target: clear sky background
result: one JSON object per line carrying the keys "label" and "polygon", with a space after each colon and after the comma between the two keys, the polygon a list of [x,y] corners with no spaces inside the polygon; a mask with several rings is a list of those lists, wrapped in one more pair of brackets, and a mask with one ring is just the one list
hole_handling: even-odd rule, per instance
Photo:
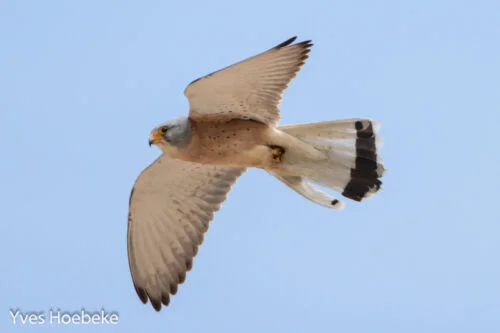
{"label": "clear sky background", "polygon": [[[5,1],[0,1],[0,149],[1,217],[0,332],[97,331],[152,332],[500,332],[500,241],[498,128],[500,121],[500,1],[221,1]],[[350,201],[343,212],[326,209],[307,201],[264,172],[252,169],[239,180],[209,229],[191,272],[170,305],[159,313],[140,302],[132,286],[126,254],[126,229],[129,193],[137,175],[161,153],[146,144],[151,129],[159,123],[189,112],[183,90],[191,80],[269,48],[293,36],[314,41],[311,57],[286,92],[281,107],[284,124],[368,116],[381,122],[385,144],[382,153],[387,169],[382,192],[362,204]],[[81,309],[117,311],[121,317],[118,326],[97,326],[12,325],[8,310],[47,312],[52,308],[75,312]]]}

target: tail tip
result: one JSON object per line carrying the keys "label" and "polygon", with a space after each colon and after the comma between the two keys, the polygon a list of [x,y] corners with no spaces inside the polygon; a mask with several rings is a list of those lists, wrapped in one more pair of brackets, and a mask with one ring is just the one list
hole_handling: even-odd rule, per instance
{"label": "tail tip", "polygon": [[331,202],[331,205],[333,209],[339,210],[343,210],[345,207],[345,203],[337,199],[333,199]]}
{"label": "tail tip", "polygon": [[359,202],[363,200],[371,197],[380,190],[382,186],[382,182],[378,179],[374,179],[370,180],[356,178],[351,180],[344,190],[342,195],[348,198]]}

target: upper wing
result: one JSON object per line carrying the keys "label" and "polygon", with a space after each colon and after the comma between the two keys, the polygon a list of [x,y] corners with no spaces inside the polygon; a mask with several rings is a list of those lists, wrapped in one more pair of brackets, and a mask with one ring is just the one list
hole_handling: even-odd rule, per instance
{"label": "upper wing", "polygon": [[162,303],[168,306],[170,294],[174,295],[177,291],[177,286],[184,281],[186,273],[192,266],[192,261],[214,215],[224,200],[232,185],[245,170],[244,168],[211,166],[175,160],[163,154],[139,175],[132,190],[130,201],[127,238],[129,265],[134,285],[141,302],[146,303],[149,298],[154,308],[159,312]]}
{"label": "upper wing", "polygon": [[268,124],[274,124],[279,120],[280,116],[278,108],[282,94],[308,57],[312,44],[310,40],[291,45],[297,37],[293,37],[269,50],[198,79],[189,84],[184,92],[190,102],[190,118],[197,120],[218,120],[239,118],[256,120]]}

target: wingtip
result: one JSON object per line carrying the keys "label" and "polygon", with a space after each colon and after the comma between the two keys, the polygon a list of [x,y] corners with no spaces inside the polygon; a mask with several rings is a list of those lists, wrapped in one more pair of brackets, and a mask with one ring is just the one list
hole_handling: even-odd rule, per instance
{"label": "wingtip", "polygon": [[139,298],[143,304],[146,304],[148,300],[147,294],[144,288],[143,288],[136,286],[135,285],[135,289],[137,294]]}
{"label": "wingtip", "polygon": [[[279,49],[290,45],[297,39],[297,36],[294,36],[276,46],[275,49]],[[305,48],[309,48],[312,46],[313,46],[312,40],[307,40],[296,44],[297,45],[301,45],[305,47]]]}
{"label": "wingtip", "polygon": [[163,307],[163,306],[167,308],[170,303],[170,295],[168,294],[163,294],[161,297],[161,299],[156,299],[150,298],[150,301],[152,306],[156,312],[160,312]]}
{"label": "wingtip", "polygon": [[156,312],[160,312],[162,307],[162,305],[160,301],[151,299],[151,303],[153,307]]}
{"label": "wingtip", "polygon": [[294,36],[285,41],[275,47],[277,49],[279,49],[287,46],[293,43],[297,38],[297,36]]}

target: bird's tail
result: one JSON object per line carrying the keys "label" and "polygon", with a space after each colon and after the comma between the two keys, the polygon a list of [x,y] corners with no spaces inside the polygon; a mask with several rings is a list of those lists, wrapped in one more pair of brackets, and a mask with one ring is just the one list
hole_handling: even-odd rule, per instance
{"label": "bird's tail", "polygon": [[282,162],[285,172],[270,172],[276,177],[294,190],[308,199],[321,205],[331,208],[340,209],[344,208],[344,203],[315,187],[312,183],[335,190],[351,200],[360,201],[373,195],[380,189],[382,184],[380,180],[385,170],[381,159],[378,154],[383,142],[378,136],[379,124],[368,119],[348,119],[307,124],[281,126],[278,129],[306,144],[311,148],[322,153],[323,158],[307,158],[301,154],[297,154],[290,146],[291,151],[285,151]]}

